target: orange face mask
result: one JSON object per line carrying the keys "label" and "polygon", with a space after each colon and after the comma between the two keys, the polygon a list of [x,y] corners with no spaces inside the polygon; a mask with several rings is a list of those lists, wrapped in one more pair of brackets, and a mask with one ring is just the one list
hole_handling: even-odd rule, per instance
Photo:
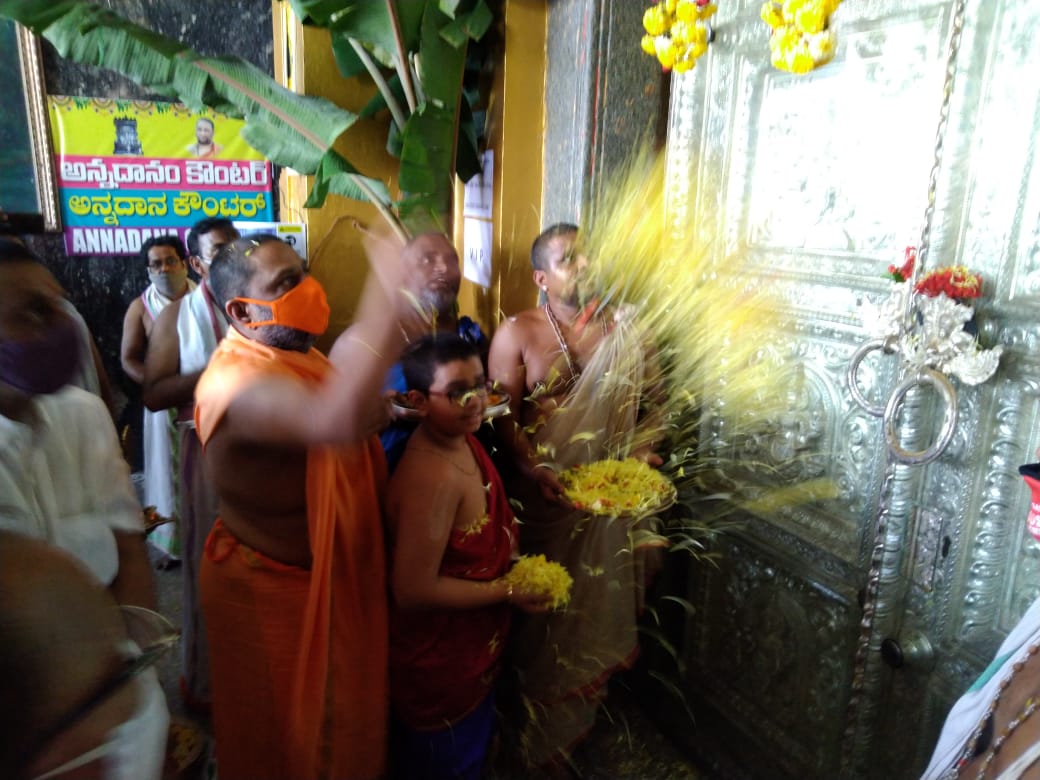
{"label": "orange face mask", "polygon": [[241,297],[232,300],[260,305],[271,309],[271,319],[243,324],[247,327],[254,328],[273,325],[282,326],[316,335],[324,333],[328,326],[330,310],[324,290],[319,282],[311,276],[306,276],[298,285],[280,297],[270,301]]}

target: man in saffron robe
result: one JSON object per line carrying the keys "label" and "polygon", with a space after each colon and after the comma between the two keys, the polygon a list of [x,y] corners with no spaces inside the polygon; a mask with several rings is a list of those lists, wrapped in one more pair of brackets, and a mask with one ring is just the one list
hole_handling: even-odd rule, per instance
{"label": "man in saffron robe", "polygon": [[234,241],[213,262],[210,279],[232,327],[196,386],[196,423],[220,500],[220,517],[208,538],[200,578],[202,606],[208,626],[212,668],[213,714],[220,777],[224,780],[264,778],[376,778],[384,771],[388,706],[386,577],[379,494],[385,482],[385,463],[376,433],[386,420],[380,389],[384,375],[405,344],[404,328],[413,327],[398,277],[380,279],[394,294],[399,316],[382,291],[378,274],[393,274],[393,256],[375,263],[354,324],[335,342],[328,360],[311,346],[327,326],[329,310],[322,287],[305,272],[301,259],[286,243],[268,235]]}

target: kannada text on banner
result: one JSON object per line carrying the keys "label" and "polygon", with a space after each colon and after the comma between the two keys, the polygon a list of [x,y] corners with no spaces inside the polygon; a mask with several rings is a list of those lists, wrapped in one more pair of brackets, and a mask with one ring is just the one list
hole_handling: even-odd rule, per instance
{"label": "kannada text on banner", "polygon": [[52,96],[48,99],[67,254],[72,255],[107,254],[135,254],[145,240],[156,235],[174,234],[184,240],[193,223],[208,217],[267,222],[273,220],[271,164],[239,137],[244,122],[208,110],[194,111],[181,104],[92,98]]}

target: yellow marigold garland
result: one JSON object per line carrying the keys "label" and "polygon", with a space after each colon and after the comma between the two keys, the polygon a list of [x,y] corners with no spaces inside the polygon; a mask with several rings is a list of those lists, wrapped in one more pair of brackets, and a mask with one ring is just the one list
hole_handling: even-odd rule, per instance
{"label": "yellow marigold garland", "polygon": [[693,68],[697,59],[705,53],[711,36],[708,20],[717,10],[715,3],[705,0],[660,0],[646,9],[643,19],[643,25],[646,32],[641,41],[642,48],[646,53],[656,57],[664,70],[674,70],[681,73]]}
{"label": "yellow marigold garland", "polygon": [[842,0],[767,0],[761,8],[761,18],[772,30],[769,41],[772,65],[777,69],[799,74],[804,74],[831,61],[834,55],[836,42],[834,34],[829,25],[829,18],[840,4]]}
{"label": "yellow marigold garland", "polygon": [[543,554],[532,556],[522,556],[505,576],[505,580],[518,591],[534,595],[544,595],[550,599],[550,609],[560,609],[566,607],[570,599],[570,592],[573,582],[572,578],[566,569],[559,563],[547,560]]}

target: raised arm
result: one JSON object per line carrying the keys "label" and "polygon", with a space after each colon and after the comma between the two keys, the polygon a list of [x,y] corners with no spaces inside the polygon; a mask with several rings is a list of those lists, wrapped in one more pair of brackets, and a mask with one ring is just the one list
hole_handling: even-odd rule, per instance
{"label": "raised arm", "polygon": [[180,344],[177,329],[177,318],[183,298],[171,303],[163,309],[153,326],[145,359],[142,392],[143,400],[148,409],[155,411],[190,404],[193,399],[194,390],[201,372],[180,375]]}
{"label": "raised arm", "polygon": [[338,337],[328,356],[335,369],[320,385],[308,386],[294,379],[264,378],[250,384],[232,399],[218,427],[226,435],[244,441],[290,446],[308,446],[318,444],[350,444],[362,441],[386,425],[386,410],[382,393],[383,381],[391,365],[397,361],[408,340],[430,327],[428,321],[413,305],[414,297],[405,295],[399,245],[369,247],[370,272],[366,281],[353,326]]}

